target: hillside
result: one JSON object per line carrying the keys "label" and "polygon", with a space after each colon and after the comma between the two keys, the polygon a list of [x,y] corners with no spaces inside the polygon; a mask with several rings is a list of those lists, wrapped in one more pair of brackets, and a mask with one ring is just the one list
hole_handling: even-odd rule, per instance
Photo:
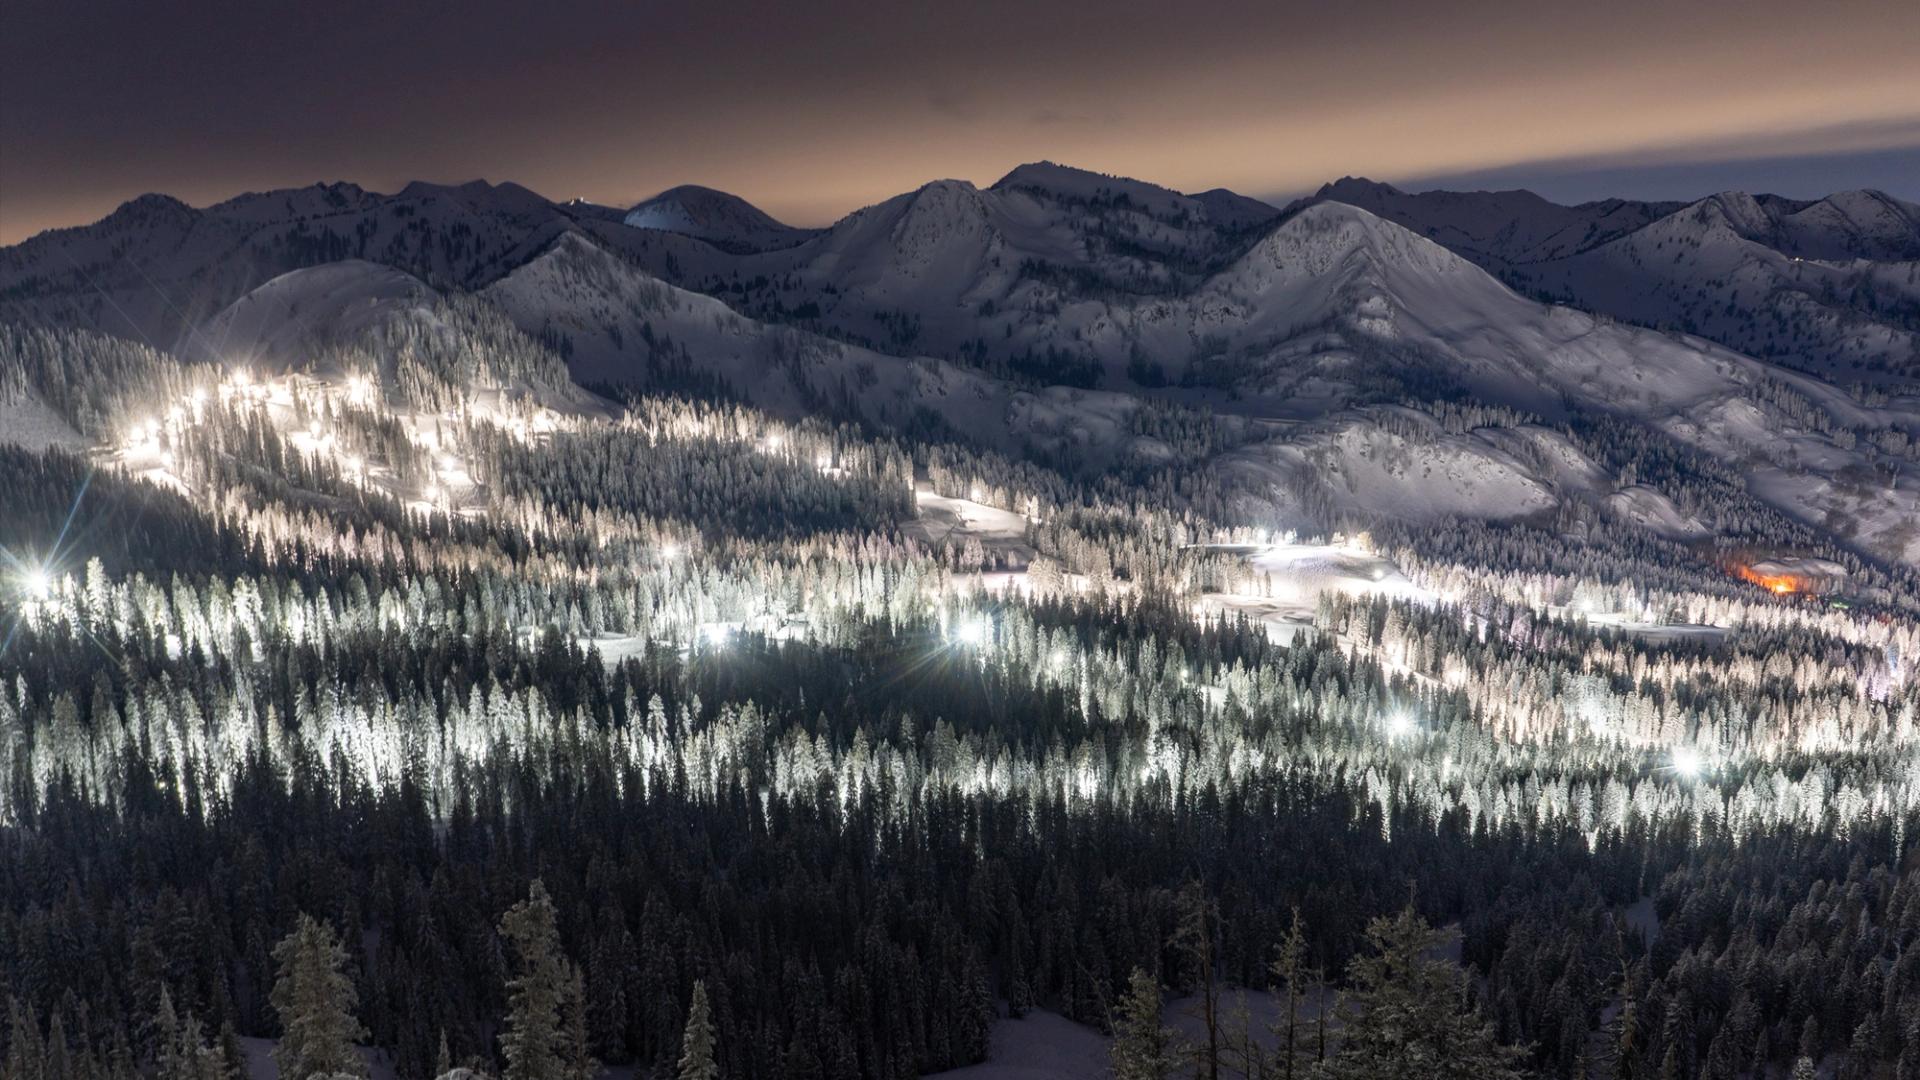
{"label": "hillside", "polygon": [[1347,178],[1323,187],[1309,202],[1332,200],[1360,207],[1447,246],[1525,291],[1644,325],[1683,330],[1757,356],[1836,379],[1876,381],[1913,375],[1920,308],[1920,208],[1876,191],[1847,191],[1808,201],[1727,191],[1689,204],[1610,200],[1569,207],[1553,204],[1527,191],[1407,193],[1376,182]]}

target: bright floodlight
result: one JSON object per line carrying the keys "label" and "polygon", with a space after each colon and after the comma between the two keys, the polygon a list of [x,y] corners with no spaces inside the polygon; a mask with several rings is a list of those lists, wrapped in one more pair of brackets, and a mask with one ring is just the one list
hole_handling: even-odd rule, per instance
{"label": "bright floodlight", "polygon": [[970,647],[979,646],[986,641],[989,629],[986,620],[982,618],[972,618],[962,622],[954,629],[954,639],[960,643]]}
{"label": "bright floodlight", "polygon": [[44,568],[35,567],[28,570],[24,576],[24,586],[29,597],[36,601],[46,601],[52,593],[52,578]]}
{"label": "bright floodlight", "polygon": [[1394,739],[1403,738],[1412,734],[1416,726],[1413,716],[1405,710],[1399,710],[1390,715],[1388,719],[1388,732]]}
{"label": "bright floodlight", "polygon": [[1673,768],[1683,777],[1691,779],[1699,775],[1703,767],[1703,763],[1698,753],[1689,747],[1680,747],[1675,749],[1672,756]]}
{"label": "bright floodlight", "polygon": [[680,546],[671,542],[662,546],[660,553],[661,558],[665,561],[673,561],[679,558],[680,552]]}

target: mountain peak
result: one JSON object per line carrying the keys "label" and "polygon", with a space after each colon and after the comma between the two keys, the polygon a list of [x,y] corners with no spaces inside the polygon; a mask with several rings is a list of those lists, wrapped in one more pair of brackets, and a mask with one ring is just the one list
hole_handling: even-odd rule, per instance
{"label": "mountain peak", "polygon": [[1057,163],[1048,159],[1018,165],[990,186],[990,190],[1000,190],[1019,187],[1035,187],[1047,190],[1068,189],[1117,184],[1137,184],[1141,182]]}
{"label": "mountain peak", "polygon": [[1344,176],[1337,180],[1324,184],[1316,193],[1315,198],[1349,202],[1354,199],[1374,198],[1406,194],[1391,185],[1362,177]]}
{"label": "mountain peak", "polygon": [[628,226],[691,236],[731,251],[758,251],[790,246],[811,236],[813,232],[785,225],[739,196],[699,185],[687,184],[670,188],[634,206],[623,218]]}
{"label": "mountain peak", "polygon": [[162,215],[189,215],[195,213],[192,207],[181,200],[172,196],[158,193],[145,193],[124,202],[110,215],[109,219],[124,216],[144,218]]}

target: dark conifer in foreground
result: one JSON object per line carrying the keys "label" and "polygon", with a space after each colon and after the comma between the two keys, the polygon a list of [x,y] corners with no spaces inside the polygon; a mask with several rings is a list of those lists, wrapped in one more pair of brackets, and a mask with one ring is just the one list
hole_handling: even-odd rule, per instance
{"label": "dark conifer in foreground", "polygon": [[1162,1080],[1171,1075],[1177,1066],[1172,1032],[1161,1022],[1162,996],[1158,982],[1137,966],[1130,974],[1113,1023],[1113,1042],[1111,1050],[1111,1064],[1115,1080]]}
{"label": "dark conifer in foreground", "polygon": [[1375,918],[1365,931],[1367,950],[1349,963],[1349,989],[1341,1010],[1338,1049],[1318,1070],[1328,1080],[1519,1080],[1524,1050],[1499,1044],[1490,1025],[1466,1003],[1466,980],[1458,965],[1440,955],[1447,936],[1429,926],[1409,905],[1396,916]]}
{"label": "dark conifer in foreground", "polygon": [[710,1007],[705,981],[698,978],[694,983],[677,1071],[678,1080],[718,1080],[720,1073],[716,1060],[716,1047]]}
{"label": "dark conifer in foreground", "polygon": [[355,1045],[366,1033],[354,1016],[358,1003],[357,992],[344,969],[348,957],[331,926],[302,913],[296,921],[295,929],[273,949],[279,972],[270,997],[280,1022],[281,1034],[272,1054],[282,1077],[366,1077],[367,1068]]}

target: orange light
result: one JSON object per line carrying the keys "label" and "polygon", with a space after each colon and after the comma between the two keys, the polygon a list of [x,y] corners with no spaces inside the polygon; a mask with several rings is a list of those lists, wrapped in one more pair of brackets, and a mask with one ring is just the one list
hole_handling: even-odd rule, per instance
{"label": "orange light", "polygon": [[1766,574],[1760,573],[1748,566],[1741,565],[1734,568],[1735,575],[1740,578],[1782,596],[1797,593],[1802,587],[1802,581],[1795,576]]}

